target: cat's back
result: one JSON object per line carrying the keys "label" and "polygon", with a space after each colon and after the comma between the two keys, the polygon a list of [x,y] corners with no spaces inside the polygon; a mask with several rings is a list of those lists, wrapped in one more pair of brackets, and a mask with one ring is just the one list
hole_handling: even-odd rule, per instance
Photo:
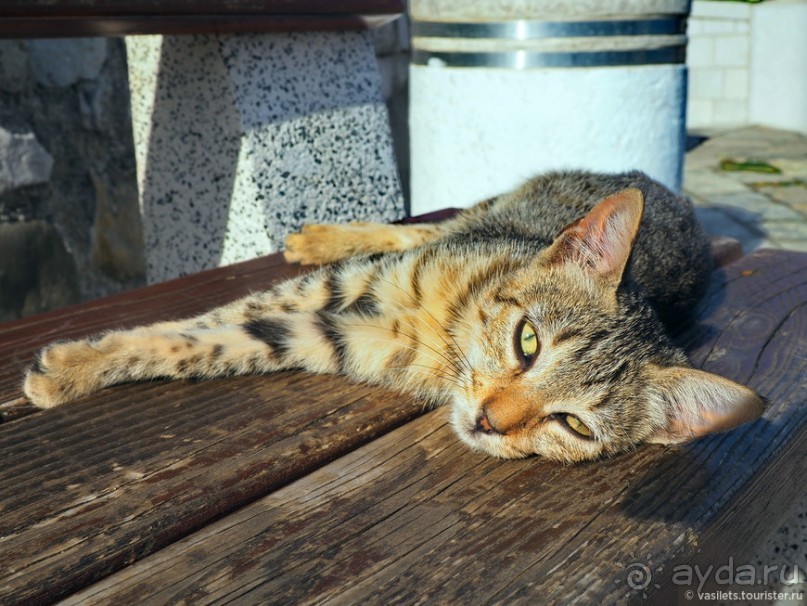
{"label": "cat's back", "polygon": [[548,173],[532,179],[517,189],[493,200],[488,213],[468,228],[475,238],[501,238],[527,240],[539,248],[549,245],[561,229],[585,214],[606,197],[628,188],[639,188],[645,197],[645,210],[630,261],[630,274],[647,295],[665,322],[669,324],[692,307],[704,293],[712,266],[709,241],[698,222],[691,201],[676,194],[638,170],[621,174],[604,174],[574,171]]}

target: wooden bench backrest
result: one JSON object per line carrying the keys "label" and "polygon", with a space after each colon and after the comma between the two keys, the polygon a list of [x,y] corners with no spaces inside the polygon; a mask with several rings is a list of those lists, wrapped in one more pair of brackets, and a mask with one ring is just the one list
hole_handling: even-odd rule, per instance
{"label": "wooden bench backrest", "polygon": [[25,0],[4,0],[0,6],[0,38],[22,38],[100,36],[110,37],[143,34],[171,34],[228,33],[359,29],[381,25],[404,11],[402,0],[299,0],[292,2],[281,0],[230,0],[223,2],[184,0],[67,0],[61,1]]}

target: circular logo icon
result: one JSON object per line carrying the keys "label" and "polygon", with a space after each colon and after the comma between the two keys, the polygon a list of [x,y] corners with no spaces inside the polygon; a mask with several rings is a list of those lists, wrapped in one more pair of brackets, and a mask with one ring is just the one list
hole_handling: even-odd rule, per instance
{"label": "circular logo icon", "polygon": [[632,563],[626,567],[626,581],[628,586],[632,589],[641,591],[647,588],[650,584],[652,580],[652,574],[649,567],[641,563]]}

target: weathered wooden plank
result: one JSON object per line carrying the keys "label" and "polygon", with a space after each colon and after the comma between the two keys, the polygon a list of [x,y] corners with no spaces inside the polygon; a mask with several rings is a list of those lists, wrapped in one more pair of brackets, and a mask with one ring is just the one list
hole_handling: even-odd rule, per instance
{"label": "weathered wooden plank", "polygon": [[395,19],[398,15],[383,16],[367,15],[227,15],[174,15],[170,16],[128,15],[113,17],[6,17],[0,16],[0,39],[92,37],[121,37],[135,35],[166,35],[262,33],[363,30],[379,27]]}
{"label": "weathered wooden plank", "polygon": [[722,267],[731,263],[741,258],[743,253],[741,245],[739,241],[733,238],[722,236],[711,236],[712,253],[716,267]]}
{"label": "weathered wooden plank", "polygon": [[327,30],[352,30],[378,26],[400,15],[404,10],[401,0],[344,0],[337,2],[322,0],[232,0],[220,2],[188,0],[138,0],[134,1],[102,0],[5,0],[0,7],[0,38],[96,36],[110,37],[143,34],[160,34],[164,35]]}
{"label": "weathered wooden plank", "polygon": [[[712,289],[700,313],[700,324],[684,337],[700,366],[751,384],[772,401],[762,420],[676,448],[646,446],[612,460],[576,466],[560,466],[536,458],[519,461],[499,461],[468,452],[449,432],[443,410],[432,412],[351,453],[70,598],[66,603],[119,603],[134,600],[168,603],[365,603],[615,603],[648,597],[651,603],[665,603],[687,588],[671,586],[670,577],[675,563],[705,561],[726,565],[729,555],[741,563],[751,545],[776,522],[776,513],[806,489],[802,470],[807,441],[807,254],[762,250],[716,274]],[[634,564],[642,564],[654,575],[645,588],[633,589],[627,583]]]}
{"label": "weathered wooden plank", "polygon": [[422,404],[332,377],[306,377],[292,372],[266,377],[244,377],[208,382],[203,390],[190,383],[155,384],[115,388],[104,394],[0,427],[0,495],[0,603],[44,603],[75,590],[184,535],[397,426],[421,412]]}
{"label": "weathered wooden plank", "polygon": [[144,15],[209,14],[213,15],[244,14],[378,14],[401,12],[402,0],[296,0],[292,2],[288,0],[4,0],[0,12],[0,16],[29,15],[33,16],[76,15],[88,16],[105,15]]}

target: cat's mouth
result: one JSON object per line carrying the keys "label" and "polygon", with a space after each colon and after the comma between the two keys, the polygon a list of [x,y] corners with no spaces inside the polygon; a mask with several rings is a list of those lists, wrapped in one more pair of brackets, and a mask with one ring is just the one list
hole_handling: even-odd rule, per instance
{"label": "cat's mouth", "polygon": [[509,459],[516,458],[522,458],[534,453],[518,449],[513,442],[500,433],[495,431],[483,418],[480,411],[476,411],[474,407],[468,402],[455,402],[453,402],[450,422],[455,433],[464,443],[474,450],[483,452],[496,457]]}

